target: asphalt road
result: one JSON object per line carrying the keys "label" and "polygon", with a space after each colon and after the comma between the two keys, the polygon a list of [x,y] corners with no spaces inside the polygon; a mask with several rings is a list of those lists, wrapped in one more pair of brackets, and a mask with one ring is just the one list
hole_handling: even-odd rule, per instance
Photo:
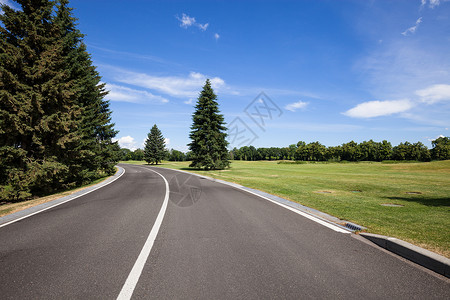
{"label": "asphalt road", "polygon": [[[0,299],[105,299],[128,298],[131,294],[133,299],[272,299],[276,298],[295,299],[450,299],[450,281],[445,278],[378,248],[353,234],[335,231],[266,200],[229,186],[175,171],[150,167],[122,165],[127,172],[113,183],[86,195],[25,219],[0,228]],[[166,180],[170,191],[168,195]]]}

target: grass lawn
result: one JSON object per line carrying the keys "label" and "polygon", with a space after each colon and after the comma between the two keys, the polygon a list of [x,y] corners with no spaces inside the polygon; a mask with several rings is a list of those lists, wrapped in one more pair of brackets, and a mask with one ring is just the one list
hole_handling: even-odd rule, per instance
{"label": "grass lawn", "polygon": [[[397,237],[450,258],[450,161],[422,163],[406,163],[390,164],[371,162],[348,163],[284,164],[267,161],[250,162],[240,161],[233,161],[230,169],[221,171],[197,171],[188,168],[189,162],[163,162],[162,167],[185,170],[236,183],[270,193],[302,204],[366,227],[368,232]],[[403,207],[384,206],[380,204],[397,204]],[[145,162],[128,162],[139,164],[145,164]]]}

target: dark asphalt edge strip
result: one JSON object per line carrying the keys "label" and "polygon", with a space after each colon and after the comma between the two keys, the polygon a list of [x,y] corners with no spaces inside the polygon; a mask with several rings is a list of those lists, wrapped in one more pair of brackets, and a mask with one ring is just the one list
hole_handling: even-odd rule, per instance
{"label": "dark asphalt edge strip", "polygon": [[450,259],[443,256],[396,238],[376,234],[366,233],[360,233],[359,235],[381,247],[387,250],[405,258],[413,262],[431,270],[448,278],[450,278]]}
{"label": "dark asphalt edge strip", "polygon": [[267,200],[275,202],[281,205],[287,206],[287,208],[296,210],[301,212],[313,218],[344,230],[350,233],[354,232],[355,230],[339,224],[335,221],[346,222],[327,214],[319,211],[280,197],[258,190],[250,188],[234,183],[198,174],[185,171],[172,169],[161,167],[156,167],[159,168],[179,172],[192,175],[209,180],[215,182],[230,186],[235,188],[249,193],[260,197]]}
{"label": "dark asphalt edge strip", "polygon": [[63,197],[44,203],[1,217],[0,218],[0,228],[34,215],[54,207],[73,200],[94,191],[107,185],[113,182],[121,177],[125,173],[125,169],[116,165],[117,169],[116,173],[105,180],[95,185],[86,188],[82,190],[67,196]]}

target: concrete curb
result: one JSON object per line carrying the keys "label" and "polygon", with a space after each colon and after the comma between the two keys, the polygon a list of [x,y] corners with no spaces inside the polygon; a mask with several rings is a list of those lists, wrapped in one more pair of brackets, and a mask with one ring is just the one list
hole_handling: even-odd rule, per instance
{"label": "concrete curb", "polygon": [[396,238],[381,235],[366,233],[360,233],[360,235],[381,247],[401,256],[422,266],[427,268],[448,278],[450,278],[450,259],[447,258],[430,251]]}
{"label": "concrete curb", "polygon": [[1,217],[0,218],[0,227],[3,227],[46,210],[77,198],[94,191],[109,184],[113,182],[122,176],[126,172],[122,167],[116,166],[118,170],[114,175],[99,183],[95,185],[89,187],[67,196],[34,206],[14,213]]}

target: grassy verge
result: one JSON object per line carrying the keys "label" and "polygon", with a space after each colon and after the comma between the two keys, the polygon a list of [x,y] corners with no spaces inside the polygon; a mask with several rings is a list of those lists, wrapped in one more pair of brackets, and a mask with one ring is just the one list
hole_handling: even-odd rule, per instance
{"label": "grassy verge", "polygon": [[[397,237],[450,258],[450,161],[422,163],[405,163],[391,164],[374,162],[313,164],[279,164],[267,161],[254,162],[233,161],[231,169],[220,171],[204,171],[190,170],[187,162],[164,162],[161,167],[186,170],[212,177],[237,183],[289,199],[338,217],[368,227],[368,232]],[[397,204],[401,207],[384,206],[380,204]],[[131,162],[142,164],[146,162]]]}
{"label": "grassy verge", "polygon": [[73,189],[59,193],[37,198],[30,200],[14,203],[7,203],[0,205],[0,217],[20,211],[44,203],[73,194],[88,187],[99,183],[105,180],[111,176],[107,176],[96,180],[89,184]]}

